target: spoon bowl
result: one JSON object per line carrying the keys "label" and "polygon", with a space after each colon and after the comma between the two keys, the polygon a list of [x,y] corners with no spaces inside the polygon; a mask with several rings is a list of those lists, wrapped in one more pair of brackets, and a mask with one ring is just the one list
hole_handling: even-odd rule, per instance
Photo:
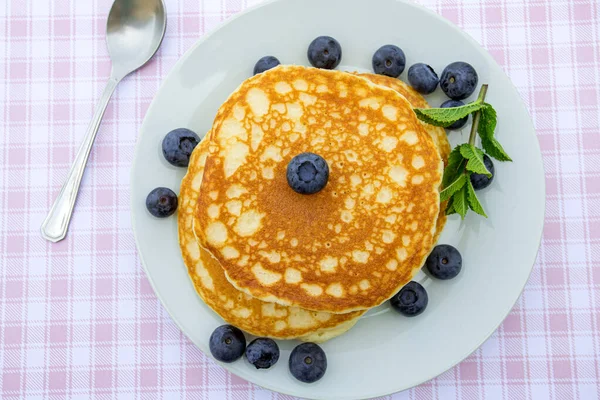
{"label": "spoon bowl", "polygon": [[110,57],[113,64],[113,75],[124,76],[142,66],[149,61],[158,49],[163,39],[166,27],[165,9],[162,0],[116,0],[110,11],[107,24],[107,45]]}

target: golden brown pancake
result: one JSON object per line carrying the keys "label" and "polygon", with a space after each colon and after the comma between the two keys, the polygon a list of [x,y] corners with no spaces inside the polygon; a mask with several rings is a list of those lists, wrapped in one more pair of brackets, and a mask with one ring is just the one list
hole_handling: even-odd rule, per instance
{"label": "golden brown pancake", "polygon": [[182,181],[179,197],[178,228],[181,251],[190,276],[197,292],[207,305],[211,308],[227,322],[253,335],[281,339],[297,339],[315,342],[322,342],[344,333],[354,325],[362,313],[336,314],[310,311],[295,307],[288,307],[273,303],[265,303],[235,289],[226,278],[220,265],[209,253],[197,244],[193,231],[193,217],[202,179],[208,148],[208,139],[203,139],[192,154],[187,174]]}
{"label": "golden brown pancake", "polygon": [[[432,246],[439,209],[439,187],[442,171],[442,161],[432,141],[414,114],[408,101],[396,92],[347,73],[295,66],[281,66],[246,80],[221,107],[211,133],[211,151],[207,160],[194,223],[195,236],[221,264],[229,281],[237,288],[261,300],[313,310],[340,313],[366,309],[382,303],[396,293],[419,269]],[[330,169],[329,183],[320,193],[302,196],[290,189],[286,179],[286,169],[291,158],[303,152],[314,152],[326,159]]]}

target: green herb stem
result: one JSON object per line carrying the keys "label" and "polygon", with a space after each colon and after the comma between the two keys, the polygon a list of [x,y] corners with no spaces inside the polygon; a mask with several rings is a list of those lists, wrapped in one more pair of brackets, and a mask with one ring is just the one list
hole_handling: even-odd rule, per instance
{"label": "green herb stem", "polygon": [[[475,112],[473,116],[473,121],[470,134],[468,143],[474,146],[481,115],[481,110]],[[480,90],[477,101],[483,103],[487,94],[488,84],[483,84]]]}

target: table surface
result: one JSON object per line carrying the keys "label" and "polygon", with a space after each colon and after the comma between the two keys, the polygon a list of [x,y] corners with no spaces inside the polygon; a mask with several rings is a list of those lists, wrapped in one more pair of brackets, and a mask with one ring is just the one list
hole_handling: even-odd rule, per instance
{"label": "table surface", "polygon": [[[150,288],[137,255],[130,222],[129,173],[140,124],[162,80],[183,53],[206,32],[259,0],[167,0],[168,28],[161,50],[147,66],[121,83],[110,104],[91,155],[67,239],[52,245],[39,236],[39,227],[67,173],[109,73],[110,64],[104,40],[105,20],[112,0],[7,0],[0,2],[0,320],[0,398],[120,398],[277,399],[290,398],[250,384],[226,372],[193,346],[175,326]],[[600,269],[600,4],[594,0],[492,0],[420,0],[423,4],[454,22],[489,50],[517,87],[535,123],[545,165],[547,193],[546,223],[541,247],[531,278],[513,311],[494,335],[464,362],[424,385],[389,397],[396,399],[597,399],[600,395]]]}

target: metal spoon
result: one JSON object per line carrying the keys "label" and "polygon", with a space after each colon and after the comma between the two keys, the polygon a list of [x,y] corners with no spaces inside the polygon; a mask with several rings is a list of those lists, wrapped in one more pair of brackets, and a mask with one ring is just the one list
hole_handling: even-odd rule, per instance
{"label": "metal spoon", "polygon": [[63,239],[66,235],[86,164],[103,116],[111,96],[119,82],[126,76],[139,68],[149,61],[159,48],[165,33],[166,25],[166,15],[163,0],[115,0],[108,17],[107,28],[107,45],[112,64],[112,68],[110,78],[97,106],[93,117],[89,125],[83,142],[78,152],[67,179],[41,227],[42,236],[49,241],[57,242]]}

